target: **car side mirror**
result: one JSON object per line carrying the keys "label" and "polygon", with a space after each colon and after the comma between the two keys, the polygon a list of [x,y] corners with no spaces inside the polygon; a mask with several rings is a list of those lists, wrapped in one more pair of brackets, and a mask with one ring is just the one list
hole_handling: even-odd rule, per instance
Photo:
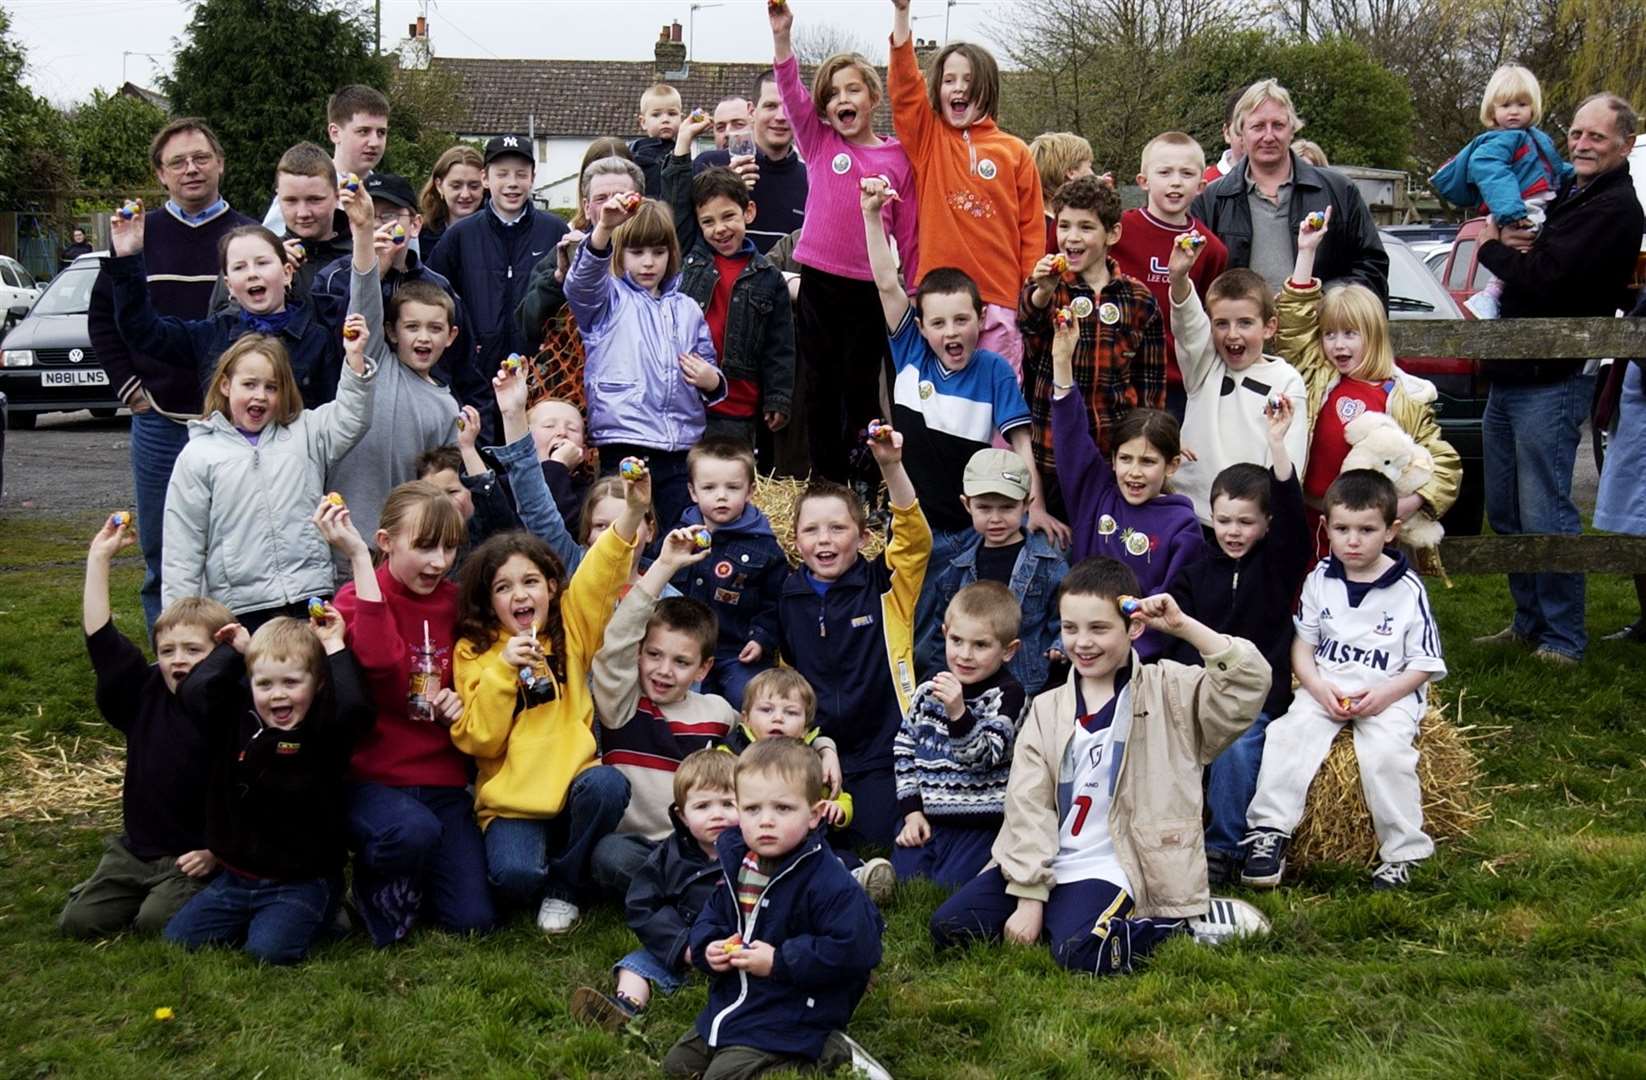
{"label": "car side mirror", "polygon": [[30,305],[24,304],[10,306],[7,313],[10,320],[19,321],[27,317],[31,309]]}

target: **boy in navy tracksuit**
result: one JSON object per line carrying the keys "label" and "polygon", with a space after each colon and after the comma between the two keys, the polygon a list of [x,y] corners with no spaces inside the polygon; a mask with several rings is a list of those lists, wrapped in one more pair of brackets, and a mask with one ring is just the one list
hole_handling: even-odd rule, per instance
{"label": "boy in navy tracksuit", "polygon": [[[1209,492],[1216,548],[1177,574],[1168,589],[1184,613],[1216,631],[1252,641],[1268,661],[1273,674],[1270,692],[1252,725],[1214,760],[1207,770],[1205,799],[1208,815],[1205,844],[1210,884],[1225,884],[1238,873],[1244,853],[1247,808],[1255,792],[1268,722],[1286,712],[1292,701],[1291,683],[1292,611],[1300,585],[1311,564],[1313,552],[1299,477],[1284,441],[1294,416],[1290,400],[1281,394],[1272,399],[1266,414],[1271,469],[1247,462],[1228,466],[1217,475]],[[1179,639],[1168,657],[1198,667],[1202,657]]]}
{"label": "boy in navy tracksuit", "polygon": [[893,521],[885,553],[870,561],[859,557],[866,535],[866,511],[851,489],[829,481],[813,481],[795,502],[795,539],[803,564],[784,581],[778,612],[783,655],[817,692],[817,726],[838,745],[845,785],[854,795],[854,820],[846,840],[890,846],[899,822],[893,770],[893,743],[915,690],[914,645],[915,610],[931,550],[932,535],[902,461],[902,435],[890,431],[868,442],[886,483]]}
{"label": "boy in navy tracksuit", "polygon": [[687,452],[688,491],[695,505],[686,508],[679,525],[707,527],[712,537],[709,557],[683,569],[671,582],[683,595],[702,602],[715,613],[719,628],[713,666],[703,681],[702,692],[719,694],[740,709],[749,680],[775,664],[778,650],[778,604],[789,565],[765,514],[749,500],[755,483],[755,458],[751,447],[734,439],[709,437]]}
{"label": "boy in navy tracksuit", "polygon": [[825,842],[816,795],[823,783],[818,754],[794,739],[760,739],[739,758],[736,771],[739,829],[723,831],[717,843],[721,875],[719,886],[690,929],[692,963],[712,978],[708,1003],[695,1024],[669,1051],[662,1065],[666,1076],[752,1076],[772,1068],[815,1065],[825,1071],[849,1064],[876,1075],[887,1075],[843,1033],[880,957],[884,920]]}

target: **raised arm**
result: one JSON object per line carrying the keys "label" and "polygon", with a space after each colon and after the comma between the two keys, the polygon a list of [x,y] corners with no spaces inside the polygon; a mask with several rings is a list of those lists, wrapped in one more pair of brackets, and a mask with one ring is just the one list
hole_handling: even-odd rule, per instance
{"label": "raised arm", "polygon": [[864,178],[861,182],[860,206],[862,210],[868,256],[876,288],[880,298],[885,325],[888,332],[896,332],[911,304],[899,276],[896,262],[885,233],[882,210],[891,196],[885,182],[878,178]]}

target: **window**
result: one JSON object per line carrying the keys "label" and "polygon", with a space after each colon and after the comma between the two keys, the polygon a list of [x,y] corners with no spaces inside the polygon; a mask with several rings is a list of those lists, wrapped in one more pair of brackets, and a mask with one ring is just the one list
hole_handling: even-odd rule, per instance
{"label": "window", "polygon": [[1474,238],[1464,239],[1460,238],[1454,246],[1452,261],[1446,284],[1447,288],[1453,290],[1460,290],[1471,287],[1467,284],[1477,242]]}
{"label": "window", "polygon": [[16,273],[11,265],[7,263],[0,263],[0,280],[7,286],[15,288],[22,287]]}

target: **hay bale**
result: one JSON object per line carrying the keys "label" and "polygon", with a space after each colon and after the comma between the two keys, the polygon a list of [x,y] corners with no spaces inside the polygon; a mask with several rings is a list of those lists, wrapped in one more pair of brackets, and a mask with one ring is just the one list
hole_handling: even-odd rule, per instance
{"label": "hay bale", "polygon": [[111,817],[119,811],[124,773],[124,748],[99,740],[74,737],[70,741],[53,734],[36,741],[16,732],[0,750],[0,819],[57,822],[72,815],[89,814],[97,818]]}
{"label": "hay bale", "polygon": [[[752,498],[754,503],[769,519],[779,543],[792,566],[799,566],[801,561],[794,540],[794,507],[797,499],[807,487],[807,480],[758,474]],[[886,541],[886,531],[871,515],[870,526],[861,551],[863,558],[873,559],[883,551]]]}
{"label": "hay bale", "polygon": [[[1287,860],[1298,867],[1325,861],[1370,865],[1377,864],[1379,844],[1365,800],[1350,728],[1347,724],[1334,740],[1330,752],[1309,789],[1304,814],[1294,834]],[[1489,736],[1491,732],[1455,725],[1433,701],[1421,722],[1416,743],[1419,752],[1418,775],[1421,789],[1425,830],[1437,843],[1469,834],[1493,812],[1489,796],[1480,782],[1480,759],[1470,744]],[[1462,698],[1456,707],[1461,721]]]}

